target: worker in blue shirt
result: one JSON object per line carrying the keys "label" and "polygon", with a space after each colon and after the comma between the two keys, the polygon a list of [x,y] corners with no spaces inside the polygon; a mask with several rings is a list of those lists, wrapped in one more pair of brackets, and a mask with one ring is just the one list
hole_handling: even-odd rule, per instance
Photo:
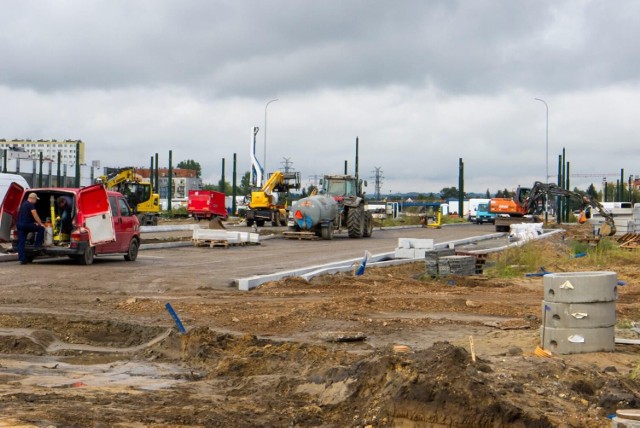
{"label": "worker in blue shirt", "polygon": [[31,232],[35,232],[34,250],[39,250],[42,246],[44,239],[45,228],[37,212],[35,204],[39,198],[36,193],[31,193],[29,194],[27,199],[20,206],[17,224],[18,236],[18,253],[20,264],[24,264],[28,263],[25,247],[28,234]]}

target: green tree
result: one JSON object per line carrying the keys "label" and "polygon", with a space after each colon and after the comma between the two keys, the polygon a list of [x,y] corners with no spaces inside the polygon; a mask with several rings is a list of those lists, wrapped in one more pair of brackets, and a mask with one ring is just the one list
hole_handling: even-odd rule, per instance
{"label": "green tree", "polygon": [[445,199],[454,199],[458,198],[459,194],[458,188],[454,187],[449,187],[447,188],[443,188],[440,192],[442,198]]}
{"label": "green tree", "polygon": [[196,177],[200,178],[201,176],[201,167],[199,163],[193,160],[189,159],[188,160],[179,162],[177,165],[177,168],[184,169],[195,170],[196,172]]}
{"label": "green tree", "polygon": [[505,188],[504,190],[498,190],[495,197],[500,198],[509,198],[513,197],[514,194]]}
{"label": "green tree", "polygon": [[487,189],[485,195],[486,198],[489,199],[491,198],[491,194],[489,190],[490,189]]}
{"label": "green tree", "polygon": [[599,196],[598,192],[595,187],[593,183],[591,183],[587,189],[586,194],[593,200],[598,200]]}
{"label": "green tree", "polygon": [[230,183],[226,181],[223,182],[221,178],[218,183],[215,190],[222,192],[226,195],[232,195],[232,187]]}
{"label": "green tree", "polygon": [[243,196],[250,195],[252,190],[250,181],[251,179],[251,175],[249,171],[247,171],[242,177],[240,181],[240,184],[237,189],[237,194]]}

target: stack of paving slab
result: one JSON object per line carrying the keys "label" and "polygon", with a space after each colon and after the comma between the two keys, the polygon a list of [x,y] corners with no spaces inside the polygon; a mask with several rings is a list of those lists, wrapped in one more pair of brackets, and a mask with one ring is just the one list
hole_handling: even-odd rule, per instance
{"label": "stack of paving slab", "polygon": [[398,246],[395,250],[394,258],[399,259],[421,259],[425,258],[426,252],[434,249],[434,239],[401,238],[400,238],[398,240]]}
{"label": "stack of paving slab", "polygon": [[437,261],[438,267],[438,275],[454,275],[463,276],[474,275],[476,271],[476,259],[474,256],[450,255],[451,256],[439,257]]}
{"label": "stack of paving slab", "polygon": [[425,256],[425,260],[426,272],[429,276],[435,277],[439,275],[439,258],[449,256],[455,255],[455,250],[452,248],[443,248],[441,249],[437,249],[431,250],[426,252]]}
{"label": "stack of paving slab", "polygon": [[627,233],[640,233],[640,204],[635,204],[633,208],[631,221],[630,219],[627,224]]}
{"label": "stack of paving slab", "polygon": [[555,273],[544,275],[544,299],[542,303],[543,324],[541,328],[542,343],[544,348],[556,354],[569,354],[606,351],[615,351],[615,336],[617,285],[617,277],[616,272],[595,272]]}
{"label": "stack of paving slab", "polygon": [[255,233],[230,231],[213,229],[194,229],[192,239],[195,245],[202,244],[209,244],[215,242],[223,242],[234,245],[249,244],[259,244],[259,234]]}

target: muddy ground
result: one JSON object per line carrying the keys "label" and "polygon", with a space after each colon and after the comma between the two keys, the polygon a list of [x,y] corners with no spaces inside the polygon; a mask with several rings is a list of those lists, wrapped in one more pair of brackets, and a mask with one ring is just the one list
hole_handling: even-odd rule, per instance
{"label": "muddy ground", "polygon": [[[308,282],[294,278],[268,283],[248,293],[203,290],[174,300],[173,306],[186,330],[184,335],[168,315],[163,299],[119,295],[98,298],[74,308],[74,296],[60,296],[58,284],[42,284],[18,290],[6,288],[0,300],[0,426],[49,427],[364,427],[607,427],[616,409],[640,407],[640,346],[616,345],[615,351],[541,357],[533,353],[540,342],[542,277],[499,278],[491,267],[499,257],[514,257],[500,253],[489,258],[482,276],[430,278],[422,262],[387,268],[367,268],[363,276],[344,274],[320,276]],[[626,284],[618,288],[616,337],[637,338],[634,322],[640,319],[640,255],[631,251],[608,259],[597,251],[576,259],[569,232],[531,245],[541,248],[545,256],[536,262],[551,272],[611,270]],[[57,311],[29,306],[30,296],[37,294],[39,300],[66,302]]]}

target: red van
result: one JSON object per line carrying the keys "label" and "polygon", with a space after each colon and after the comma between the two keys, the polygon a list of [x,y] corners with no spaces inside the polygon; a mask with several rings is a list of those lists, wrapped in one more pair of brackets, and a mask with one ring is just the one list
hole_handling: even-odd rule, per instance
{"label": "red van", "polygon": [[[34,251],[32,242],[27,242],[27,261],[31,262],[37,255],[52,256],[68,256],[83,265],[93,264],[94,256],[120,254],[128,261],[136,261],[140,242],[140,228],[138,219],[122,194],[108,190],[101,184],[80,188],[37,188],[25,189],[13,182],[5,196],[0,213],[0,241],[12,241],[13,250],[17,250],[17,233],[16,224],[20,205],[32,191],[40,198],[36,203],[36,209],[40,218],[51,226],[45,235],[45,244],[40,251]],[[72,228],[70,235],[59,233],[60,213],[56,201],[62,195],[72,202],[71,216]]]}

